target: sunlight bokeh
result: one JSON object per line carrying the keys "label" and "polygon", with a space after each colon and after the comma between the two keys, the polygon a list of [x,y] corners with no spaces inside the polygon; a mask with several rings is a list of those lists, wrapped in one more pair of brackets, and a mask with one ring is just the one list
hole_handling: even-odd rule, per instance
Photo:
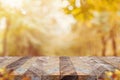
{"label": "sunlight bokeh", "polygon": [[93,56],[91,55],[98,56],[109,56],[113,55],[115,56],[119,56],[120,52],[120,37],[119,39],[120,31],[120,27],[119,29],[120,23],[120,7],[119,9],[120,1],[118,0],[113,0],[115,1],[109,0],[56,0],[47,0],[49,1],[43,0],[0,0],[0,55],[3,56],[9,56],[7,55],[16,56],[26,55],[35,56],[40,56],[44,55],[49,56]]}

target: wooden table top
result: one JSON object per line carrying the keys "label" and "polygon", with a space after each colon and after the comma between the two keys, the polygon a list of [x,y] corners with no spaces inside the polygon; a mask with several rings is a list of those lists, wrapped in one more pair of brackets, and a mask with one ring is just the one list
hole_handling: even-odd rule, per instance
{"label": "wooden table top", "polygon": [[116,69],[120,69],[120,57],[0,57],[0,68],[6,68],[8,70],[14,70],[14,74],[16,75],[16,79],[14,80],[20,80],[20,76],[21,77],[26,74],[27,75],[28,75],[33,78],[31,79],[34,80],[96,80],[97,77],[99,77],[103,76],[105,71],[114,71]]}

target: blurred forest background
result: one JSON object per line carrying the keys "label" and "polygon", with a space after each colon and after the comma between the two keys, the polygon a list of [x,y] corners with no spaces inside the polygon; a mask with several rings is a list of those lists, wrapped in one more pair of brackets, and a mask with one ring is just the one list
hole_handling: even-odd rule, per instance
{"label": "blurred forest background", "polygon": [[25,55],[34,56],[119,56],[120,54],[120,9],[119,4],[120,6],[120,0],[0,0],[0,55],[3,56],[27,56]]}

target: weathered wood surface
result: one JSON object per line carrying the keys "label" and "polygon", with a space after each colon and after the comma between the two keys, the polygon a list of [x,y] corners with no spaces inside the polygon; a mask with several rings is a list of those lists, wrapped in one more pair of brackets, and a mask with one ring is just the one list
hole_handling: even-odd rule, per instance
{"label": "weathered wood surface", "polygon": [[25,75],[26,75],[30,76],[32,80],[98,80],[96,79],[103,76],[105,71],[114,71],[116,69],[120,69],[120,57],[0,57],[0,68],[6,68],[9,72],[9,70],[13,70],[16,77],[16,79],[14,80],[21,80],[21,78]]}

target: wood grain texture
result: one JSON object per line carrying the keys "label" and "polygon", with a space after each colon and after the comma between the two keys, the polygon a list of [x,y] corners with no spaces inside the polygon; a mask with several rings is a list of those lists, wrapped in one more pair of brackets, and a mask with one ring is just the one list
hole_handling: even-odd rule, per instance
{"label": "wood grain texture", "polygon": [[[93,69],[91,65],[85,62],[87,61],[84,61],[84,58],[80,57],[70,57],[71,60],[74,65],[75,69],[75,72],[76,70],[78,77],[79,75],[79,80],[86,80],[88,77],[90,78],[89,79],[92,78],[92,80],[95,74],[91,72],[93,71]],[[78,66],[79,66],[79,67],[78,68]],[[90,77],[89,76],[90,76],[92,77]]]}
{"label": "wood grain texture", "polygon": [[[84,57],[83,61],[85,61],[83,62],[89,64],[92,68],[91,74],[92,73],[96,76],[102,76],[102,74],[106,71],[114,71],[115,67],[109,64],[108,64],[102,60],[101,60],[97,57]],[[83,58],[82,56],[81,58]]]}
{"label": "wood grain texture", "polygon": [[7,68],[7,70],[14,70],[15,80],[21,80],[23,76],[28,76],[32,79],[30,80],[97,80],[97,78],[102,77],[103,77],[105,71],[114,71],[116,69],[120,69],[120,57],[0,57],[0,68]]}
{"label": "wood grain texture", "polygon": [[63,80],[70,80],[68,79],[74,80],[78,80],[78,76],[76,71],[74,67],[72,62],[71,61],[69,57],[60,57],[60,75],[61,73],[60,79]]}
{"label": "wood grain texture", "polygon": [[[31,58],[27,58],[27,60],[24,60],[22,65],[16,69],[14,70],[14,74],[19,75],[23,75],[32,65],[36,60],[38,58],[33,57]],[[21,60],[21,62],[22,62],[22,61]]]}
{"label": "wood grain texture", "polygon": [[[29,59],[31,58],[29,57],[16,57],[19,58],[10,64],[5,67],[9,70],[14,70],[18,68],[22,65]],[[14,57],[15,58],[10,58],[13,60],[16,58]],[[5,60],[8,61],[10,60]]]}
{"label": "wood grain texture", "polygon": [[5,59],[4,57],[0,57],[0,63],[4,61],[2,60],[6,60]]}
{"label": "wood grain texture", "polygon": [[43,69],[44,73],[42,75],[41,80],[59,80],[60,71],[59,73],[60,69],[59,71],[59,57],[44,57],[45,61],[43,64]]}
{"label": "wood grain texture", "polygon": [[0,67],[1,68],[6,68],[9,64],[13,63],[19,59],[21,58],[19,57],[13,57],[15,58],[11,57],[7,57],[5,58],[3,59],[5,60],[1,60]]}
{"label": "wood grain texture", "polygon": [[120,69],[120,57],[100,57],[98,58],[113,66],[118,69]]}

